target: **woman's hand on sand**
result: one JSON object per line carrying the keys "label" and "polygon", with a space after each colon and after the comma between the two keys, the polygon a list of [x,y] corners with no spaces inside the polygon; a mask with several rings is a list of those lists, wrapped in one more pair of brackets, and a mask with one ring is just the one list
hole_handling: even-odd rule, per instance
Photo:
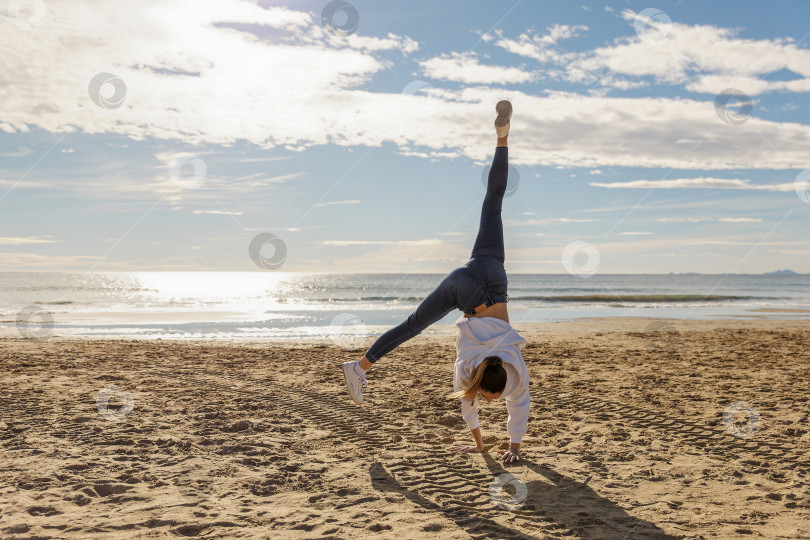
{"label": "woman's hand on sand", "polygon": [[481,453],[487,451],[490,447],[481,447],[469,445],[460,445],[462,446],[457,446],[450,448],[450,452],[474,453]]}
{"label": "woman's hand on sand", "polygon": [[505,463],[511,463],[515,462],[520,461],[520,457],[518,451],[512,448],[507,451],[499,450],[498,453],[502,458]]}

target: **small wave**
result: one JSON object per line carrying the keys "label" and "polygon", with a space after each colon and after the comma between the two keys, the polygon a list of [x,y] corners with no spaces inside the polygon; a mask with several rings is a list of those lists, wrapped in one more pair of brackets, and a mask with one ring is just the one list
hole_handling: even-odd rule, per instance
{"label": "small wave", "polygon": [[623,303],[674,303],[735,301],[756,299],[761,300],[777,300],[775,298],[756,296],[722,295],[676,294],[656,294],[648,295],[630,294],[626,295],[620,294],[590,294],[588,295],[569,295],[525,296],[510,297],[509,301],[523,300],[549,302],[596,303],[608,303],[612,304]]}
{"label": "small wave", "polygon": [[[311,303],[346,303],[369,302],[421,302],[425,297],[405,296],[366,296],[368,297],[350,298],[335,298],[331,297],[317,298],[301,298],[300,301]],[[286,299],[279,299],[279,301],[288,300]]]}
{"label": "small wave", "polygon": [[424,299],[424,297],[404,296],[372,296],[368,297],[361,297],[360,300],[363,301],[420,301]]}

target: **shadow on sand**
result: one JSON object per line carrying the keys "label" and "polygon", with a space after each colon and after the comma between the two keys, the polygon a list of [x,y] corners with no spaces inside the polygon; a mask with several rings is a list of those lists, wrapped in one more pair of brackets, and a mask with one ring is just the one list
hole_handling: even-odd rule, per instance
{"label": "shadow on sand", "polygon": [[[460,528],[475,538],[552,538],[562,536],[607,539],[619,538],[658,539],[677,539],[682,537],[669,535],[653,523],[630,515],[623,508],[598,494],[586,484],[556,472],[546,464],[540,464],[524,459],[521,464],[544,478],[525,483],[523,506],[513,511],[502,509],[496,506],[490,497],[490,485],[496,477],[510,472],[488,454],[483,454],[492,477],[480,482],[480,493],[470,499],[469,486],[453,486],[447,481],[438,482],[427,477],[421,479],[417,488],[405,486],[381,463],[371,464],[369,471],[373,487],[379,491],[399,493],[415,504],[438,513],[451,520]],[[440,505],[421,492],[441,494],[445,498]],[[471,469],[469,474],[473,476],[478,472]],[[454,499],[454,490],[458,491],[458,496]]]}

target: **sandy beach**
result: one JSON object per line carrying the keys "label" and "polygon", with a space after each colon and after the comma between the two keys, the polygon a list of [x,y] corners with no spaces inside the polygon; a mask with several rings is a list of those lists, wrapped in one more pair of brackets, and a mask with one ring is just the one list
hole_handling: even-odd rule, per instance
{"label": "sandy beach", "polygon": [[451,392],[455,342],[453,335],[422,335],[395,350],[370,371],[365,407],[354,406],[344,391],[340,362],[359,358],[372,338],[350,349],[328,342],[241,343],[51,338],[44,341],[10,337],[0,339],[0,441],[0,536],[7,538],[126,538],[196,536],[224,538],[810,538],[810,449],[808,385],[810,378],[810,322],[799,320],[658,321],[616,318],[549,324],[515,324],[529,344],[523,352],[532,378],[532,412],[520,464],[502,465],[495,451],[507,446],[506,411],[501,400],[482,406],[481,422],[489,453],[460,455],[447,452],[450,446],[471,440]]}

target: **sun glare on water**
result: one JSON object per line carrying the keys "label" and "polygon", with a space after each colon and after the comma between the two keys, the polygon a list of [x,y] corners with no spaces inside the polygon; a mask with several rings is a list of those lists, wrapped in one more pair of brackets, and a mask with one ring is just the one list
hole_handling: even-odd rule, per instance
{"label": "sun glare on water", "polygon": [[251,307],[260,301],[265,307],[280,297],[285,297],[289,292],[295,279],[294,274],[278,272],[271,273],[255,272],[135,272],[127,274],[139,282],[144,290],[140,293],[159,303],[186,303],[190,305],[217,305],[221,307],[236,307],[240,305]]}

